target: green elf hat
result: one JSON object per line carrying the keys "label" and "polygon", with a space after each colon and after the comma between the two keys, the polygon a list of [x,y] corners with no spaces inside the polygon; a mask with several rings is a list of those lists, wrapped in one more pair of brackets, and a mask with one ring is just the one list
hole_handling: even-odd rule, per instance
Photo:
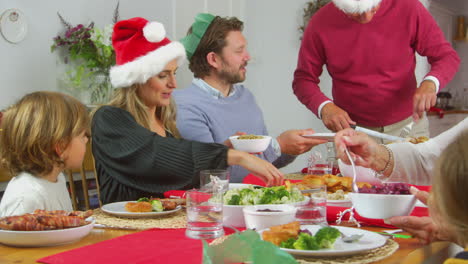
{"label": "green elf hat", "polygon": [[215,18],[212,14],[206,13],[200,13],[195,17],[195,21],[192,25],[192,32],[188,35],[180,40],[180,43],[182,43],[185,49],[188,60],[190,60],[196,50],[198,46],[200,41],[204,35],[207,29]]}

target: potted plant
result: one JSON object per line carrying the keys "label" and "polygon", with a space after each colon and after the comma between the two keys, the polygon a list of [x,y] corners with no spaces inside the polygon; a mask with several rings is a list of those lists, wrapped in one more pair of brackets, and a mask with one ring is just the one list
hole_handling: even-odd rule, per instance
{"label": "potted plant", "polygon": [[65,33],[59,35],[54,37],[50,52],[58,52],[60,59],[64,66],[64,72],[60,74],[61,88],[82,100],[85,104],[98,104],[107,102],[112,94],[112,89],[109,77],[109,70],[115,63],[115,53],[112,46],[111,37],[114,23],[118,21],[118,3],[114,13],[113,24],[108,25],[101,29],[94,26],[94,21],[87,26],[80,24],[73,26],[69,23],[58,13],[59,19],[66,29]]}

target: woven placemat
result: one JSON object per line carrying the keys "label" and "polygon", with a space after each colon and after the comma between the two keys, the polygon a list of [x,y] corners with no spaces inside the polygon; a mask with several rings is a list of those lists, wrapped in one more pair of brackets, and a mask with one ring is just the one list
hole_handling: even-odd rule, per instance
{"label": "woven placemat", "polygon": [[174,213],[166,215],[156,217],[148,218],[135,218],[133,219],[114,216],[107,214],[103,212],[99,208],[94,210],[94,217],[97,224],[105,225],[105,227],[114,228],[135,229],[142,230],[152,228],[186,228],[186,214],[185,210],[180,210]]}
{"label": "woven placemat", "polygon": [[371,263],[385,258],[393,254],[399,247],[398,243],[389,238],[384,246],[368,251],[362,254],[347,256],[321,257],[316,258],[308,257],[296,257],[299,263],[306,264],[336,264],[340,263],[351,264],[360,264]]}
{"label": "woven placemat", "polygon": [[[388,239],[385,245],[375,249],[368,251],[364,253],[350,256],[344,256],[322,257],[309,257],[295,256],[298,262],[304,264],[363,264],[375,262],[390,256],[396,251],[399,247],[398,243],[391,239]],[[210,245],[217,245],[222,243],[228,236],[224,236],[219,238],[218,238],[211,242]]]}

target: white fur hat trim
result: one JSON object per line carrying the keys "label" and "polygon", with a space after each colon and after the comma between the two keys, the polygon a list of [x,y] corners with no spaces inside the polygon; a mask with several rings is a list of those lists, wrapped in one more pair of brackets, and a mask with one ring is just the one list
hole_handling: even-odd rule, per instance
{"label": "white fur hat trim", "polygon": [[144,26],[143,30],[143,34],[146,39],[150,42],[154,43],[159,42],[165,38],[166,34],[166,32],[163,24],[158,22],[149,22]]}
{"label": "white fur hat trim", "polygon": [[[332,0],[336,7],[346,13],[360,13],[358,14],[364,13],[369,11],[374,7],[378,5],[382,0]],[[400,1],[407,1],[405,0],[397,0]]]}
{"label": "white fur hat trim", "polygon": [[122,65],[114,66],[110,69],[110,76],[111,82],[114,88],[128,87],[137,83],[143,84],[150,78],[163,71],[165,66],[174,59],[178,59],[178,65],[181,65],[185,61],[186,53],[183,45],[179,42],[174,41],[132,61]]}

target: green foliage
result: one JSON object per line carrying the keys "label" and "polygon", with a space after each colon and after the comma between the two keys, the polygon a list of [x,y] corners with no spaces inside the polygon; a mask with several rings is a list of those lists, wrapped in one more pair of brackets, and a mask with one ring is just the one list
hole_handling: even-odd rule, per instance
{"label": "green foliage", "polygon": [[53,39],[53,43],[50,48],[51,52],[58,52],[62,60],[65,65],[70,65],[64,76],[67,84],[77,89],[88,90],[91,94],[91,101],[97,102],[107,100],[107,95],[111,90],[109,79],[109,70],[115,63],[115,53],[112,45],[111,38],[113,25],[108,25],[102,29],[96,28],[92,22],[87,26],[80,24],[73,27],[58,14],[62,23],[67,29],[64,34],[60,34]]}

